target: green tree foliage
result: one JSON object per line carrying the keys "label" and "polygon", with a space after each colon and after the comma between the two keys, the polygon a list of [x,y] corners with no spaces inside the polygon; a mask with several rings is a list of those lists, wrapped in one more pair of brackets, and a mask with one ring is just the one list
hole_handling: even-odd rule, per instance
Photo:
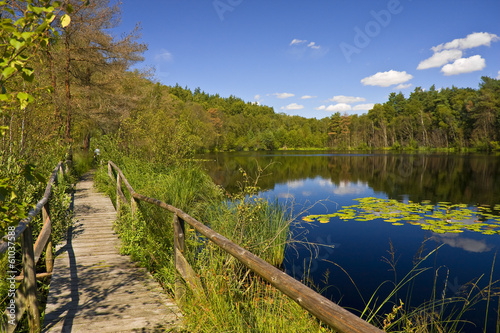
{"label": "green tree foliage", "polygon": [[391,93],[386,103],[376,104],[367,114],[355,117],[351,115],[351,140],[355,147],[362,147],[382,148],[394,145],[414,149],[419,147],[434,148],[475,148],[487,150],[496,149],[500,135],[500,80],[483,77],[478,90],[454,87],[437,90],[432,85],[428,91],[418,87],[406,99],[402,93]]}
{"label": "green tree foliage", "polygon": [[[32,61],[37,58],[37,54],[47,47],[51,38],[58,34],[51,25],[55,20],[61,9],[61,2],[42,1],[38,2],[28,1],[24,3],[5,1],[0,1],[0,51],[2,56],[0,62],[0,84],[1,88],[0,99],[1,106],[0,113],[2,120],[0,127],[1,148],[0,153],[0,234],[5,234],[8,226],[17,224],[19,220],[25,217],[28,207],[28,199],[19,197],[19,192],[29,193],[26,189],[28,183],[34,181],[33,165],[20,158],[26,149],[27,133],[26,124],[29,105],[36,105],[40,102],[36,97],[41,89],[31,85],[35,79],[35,70]],[[62,26],[67,26],[70,21],[69,15],[63,15],[60,22]],[[20,118],[22,126],[15,126]]]}

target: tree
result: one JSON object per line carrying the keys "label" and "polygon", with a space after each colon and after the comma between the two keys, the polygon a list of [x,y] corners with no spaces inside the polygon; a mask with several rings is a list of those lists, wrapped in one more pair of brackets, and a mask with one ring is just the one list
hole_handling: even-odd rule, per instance
{"label": "tree", "polygon": [[[24,4],[16,2],[0,1],[0,52],[1,56],[0,65],[0,96],[2,123],[0,127],[0,137],[5,147],[5,130],[10,132],[8,141],[9,151],[8,157],[4,155],[5,149],[0,150],[0,210],[0,234],[5,235],[9,229],[21,219],[25,217],[28,206],[26,200],[19,198],[17,188],[19,183],[32,180],[33,174],[33,166],[15,158],[21,154],[12,149],[16,140],[13,136],[13,120],[17,113],[24,112],[29,105],[38,102],[33,95],[34,88],[29,86],[35,77],[35,71],[31,62],[39,52],[47,48],[50,38],[55,32],[50,24],[55,21],[57,15],[61,10],[61,2],[41,1],[35,5],[32,1],[28,1]],[[62,16],[62,26],[69,24],[69,16]],[[6,116],[10,116],[10,126],[6,126],[3,120]],[[39,318],[30,318],[36,327],[39,323]],[[20,144],[22,150],[24,137],[21,137]],[[14,175],[8,172],[13,169],[17,171]],[[3,167],[5,163],[9,164],[8,168]]]}
{"label": "tree", "polygon": [[335,147],[337,146],[342,132],[341,123],[341,117],[339,112],[334,113],[330,118],[329,130],[328,134],[330,138],[331,144],[334,148]]}
{"label": "tree", "polygon": [[[79,136],[84,138],[84,147],[88,150],[92,130],[97,128],[104,132],[118,128],[121,113],[126,112],[122,107],[127,104],[128,95],[119,93],[122,80],[126,79],[126,70],[134,63],[142,60],[141,53],[146,50],[146,45],[137,42],[139,36],[139,25],[130,33],[118,38],[111,36],[107,31],[116,26],[119,21],[120,8],[118,3],[110,5],[109,0],[97,0],[84,3],[78,0],[71,0],[74,10],[72,14],[72,24],[64,29],[62,39],[64,43],[64,69],[66,97],[66,116],[65,139],[71,143],[73,139],[72,122],[73,118],[78,122]],[[71,101],[77,97],[77,101]]]}
{"label": "tree", "polygon": [[481,82],[476,103],[472,109],[473,115],[472,117],[474,121],[473,139],[477,142],[486,141],[487,142],[496,140],[500,135],[500,80],[498,80],[486,77],[482,77],[482,82]]}

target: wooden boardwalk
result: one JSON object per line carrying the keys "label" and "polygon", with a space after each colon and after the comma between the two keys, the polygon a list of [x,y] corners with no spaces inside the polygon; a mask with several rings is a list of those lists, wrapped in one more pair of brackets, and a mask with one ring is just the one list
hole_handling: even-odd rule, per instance
{"label": "wooden boardwalk", "polygon": [[162,332],[175,331],[181,322],[181,314],[176,304],[165,296],[160,287],[145,269],[137,267],[128,257],[119,255],[119,240],[113,229],[113,223],[116,218],[116,213],[110,199],[94,190],[92,174],[87,174],[77,185],[74,201],[75,222],[68,232],[67,241],[57,250],[54,266],[54,271],[50,286],[43,328],[43,332]]}

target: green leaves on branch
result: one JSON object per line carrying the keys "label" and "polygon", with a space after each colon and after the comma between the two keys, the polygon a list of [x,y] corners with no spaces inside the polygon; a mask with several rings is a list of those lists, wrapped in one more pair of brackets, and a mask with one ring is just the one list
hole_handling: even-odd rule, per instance
{"label": "green leaves on branch", "polygon": [[[42,1],[39,6],[34,6],[32,1],[28,0],[26,9],[22,11],[16,11],[12,4],[8,1],[4,0],[0,2],[0,11],[3,13],[8,13],[11,17],[0,16],[0,44],[3,48],[3,53],[0,62],[0,84],[2,88],[2,93],[0,99],[1,102],[18,102],[21,109],[23,109],[35,99],[28,95],[12,92],[8,94],[5,87],[8,80],[16,78],[19,75],[22,80],[26,82],[32,82],[34,78],[34,70],[28,66],[29,60],[35,55],[37,50],[48,46],[51,38],[57,36],[58,32],[51,24],[58,14],[56,10],[61,7],[61,3],[57,1],[53,2],[49,0]],[[68,14],[61,16],[61,25],[63,28],[68,26],[71,20]],[[72,7],[69,5],[65,7],[68,12],[72,11]],[[7,107],[6,103],[2,103],[2,109]]]}
{"label": "green leaves on branch", "polygon": [[23,164],[23,161],[17,161],[11,158],[9,158],[6,164],[1,166],[6,174],[0,174],[0,235],[5,234],[8,226],[14,226],[22,219],[26,218],[29,207],[28,203],[18,193],[19,185],[26,181],[32,183],[41,182],[45,182],[45,178],[35,171],[33,164]]}
{"label": "green leaves on branch", "polygon": [[436,233],[460,233],[465,230],[477,232],[488,235],[496,234],[500,234],[500,204],[495,205],[493,208],[488,206],[478,206],[470,208],[465,204],[454,204],[447,202],[440,202],[436,205],[431,204],[429,200],[418,203],[411,202],[405,203],[396,200],[367,197],[367,198],[356,199],[360,204],[344,207],[335,213],[322,215],[311,215],[303,217],[303,221],[308,222],[318,221],[321,223],[328,223],[332,217],[337,217],[343,220],[368,221],[377,219],[381,219],[396,226],[401,226],[407,224],[420,226],[424,230],[429,230]]}
{"label": "green leaves on branch", "polygon": [[[51,38],[59,34],[51,24],[55,19],[57,15],[56,9],[61,7],[61,3],[57,1],[45,0],[39,1],[35,7],[32,0],[26,0],[26,9],[20,9],[15,2],[0,0],[0,46],[2,50],[0,61],[0,116],[6,110],[14,106],[24,110],[29,104],[34,102],[34,97],[25,91],[16,91],[12,88],[8,89],[7,81],[19,79],[23,83],[31,83],[34,78],[34,69],[28,66],[30,60],[39,50],[48,47]],[[31,165],[27,165],[22,169],[14,173],[1,169],[0,176],[0,235],[4,235],[8,226],[17,224],[19,220],[25,218],[28,208],[27,203],[18,196],[16,188],[22,182],[30,182],[42,178],[35,174]],[[70,17],[66,14],[61,17],[61,26],[65,29],[70,23]],[[0,126],[0,138],[3,136],[8,127]],[[66,6],[68,12],[72,10],[71,6]]]}

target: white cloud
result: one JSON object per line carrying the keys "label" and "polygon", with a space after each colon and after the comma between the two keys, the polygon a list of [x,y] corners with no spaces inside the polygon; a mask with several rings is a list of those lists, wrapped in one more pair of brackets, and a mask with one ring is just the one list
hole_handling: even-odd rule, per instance
{"label": "white cloud", "polygon": [[295,96],[294,94],[290,93],[274,93],[273,96],[274,94],[277,98],[282,99],[289,98]]}
{"label": "white cloud", "polygon": [[333,193],[337,195],[362,194],[362,193],[367,190],[365,188],[361,188],[354,186],[340,186],[334,189],[333,188]]}
{"label": "white cloud", "polygon": [[304,106],[302,105],[300,105],[296,103],[292,103],[288,105],[284,108],[287,110],[299,110],[304,108]]}
{"label": "white cloud", "polygon": [[291,46],[292,45],[302,44],[307,42],[307,40],[305,40],[293,39],[289,45]]}
{"label": "white cloud", "polygon": [[480,32],[474,33],[468,35],[464,38],[459,39],[455,39],[450,42],[441,44],[431,48],[434,52],[438,52],[442,50],[451,49],[460,49],[462,50],[476,47],[485,45],[490,46],[492,41],[493,42],[500,40],[500,39],[497,35],[484,32]]}
{"label": "white cloud", "polygon": [[374,106],[373,102],[368,104],[359,104],[354,106],[352,110],[355,111],[367,111],[373,108]]}
{"label": "white cloud", "polygon": [[500,80],[500,71],[499,69],[498,74],[496,78],[498,80]]}
{"label": "white cloud", "polygon": [[443,66],[441,70],[446,76],[455,75],[477,71],[484,69],[486,65],[485,60],[479,55],[475,55],[468,58],[461,58],[450,64]]}
{"label": "white cloud", "polygon": [[317,98],[317,96],[305,95],[300,98],[302,99],[310,99]]}
{"label": "white cloud", "polygon": [[292,199],[294,198],[293,194],[286,192],[279,192],[277,195],[278,198],[285,199]]}
{"label": "white cloud", "polygon": [[346,96],[342,95],[339,95],[335,96],[328,100],[339,103],[343,103],[350,104],[355,103],[362,102],[366,101],[366,99],[362,97]]}
{"label": "white cloud", "polygon": [[258,94],[254,96],[255,101],[256,100],[258,100],[262,97]]}
{"label": "white cloud", "polygon": [[320,47],[318,44],[317,46],[315,42],[310,42],[307,46],[313,49],[319,49]]}
{"label": "white cloud", "polygon": [[312,49],[313,49],[317,50],[321,48],[321,46],[316,44],[316,43],[312,41],[310,42],[306,40],[294,39],[290,42],[289,46],[290,45],[291,46],[295,45],[299,45],[303,44],[308,43],[306,46]]}
{"label": "white cloud", "polygon": [[168,51],[164,49],[161,49],[159,53],[157,53],[154,57],[155,60],[160,61],[164,61],[169,62],[173,60],[173,55]]}
{"label": "white cloud", "polygon": [[324,110],[328,111],[335,112],[344,112],[352,110],[352,109],[351,105],[344,103],[339,103],[334,105],[330,105]]}
{"label": "white cloud", "polygon": [[437,67],[440,67],[450,62],[462,57],[462,50],[452,49],[454,50],[445,50],[438,52],[434,53],[431,57],[420,62],[417,68],[419,70]]}
{"label": "white cloud", "polygon": [[305,183],[303,180],[297,180],[293,181],[288,181],[287,184],[288,187],[293,189],[303,187]]}
{"label": "white cloud", "polygon": [[400,84],[393,88],[393,90],[401,90],[406,89],[412,86],[412,84],[410,83],[406,84]]}
{"label": "white cloud", "polygon": [[390,70],[385,72],[379,72],[371,76],[362,79],[361,82],[364,85],[387,87],[393,85],[400,84],[408,81],[414,77],[410,74],[406,73],[406,71],[399,72],[399,71]]}
{"label": "white cloud", "polygon": [[327,179],[318,179],[314,181],[320,186],[323,187],[330,187],[334,185],[334,184],[331,180]]}
{"label": "white cloud", "polygon": [[315,110],[325,110],[326,108],[326,106],[325,105],[321,105],[321,106],[315,108]]}

